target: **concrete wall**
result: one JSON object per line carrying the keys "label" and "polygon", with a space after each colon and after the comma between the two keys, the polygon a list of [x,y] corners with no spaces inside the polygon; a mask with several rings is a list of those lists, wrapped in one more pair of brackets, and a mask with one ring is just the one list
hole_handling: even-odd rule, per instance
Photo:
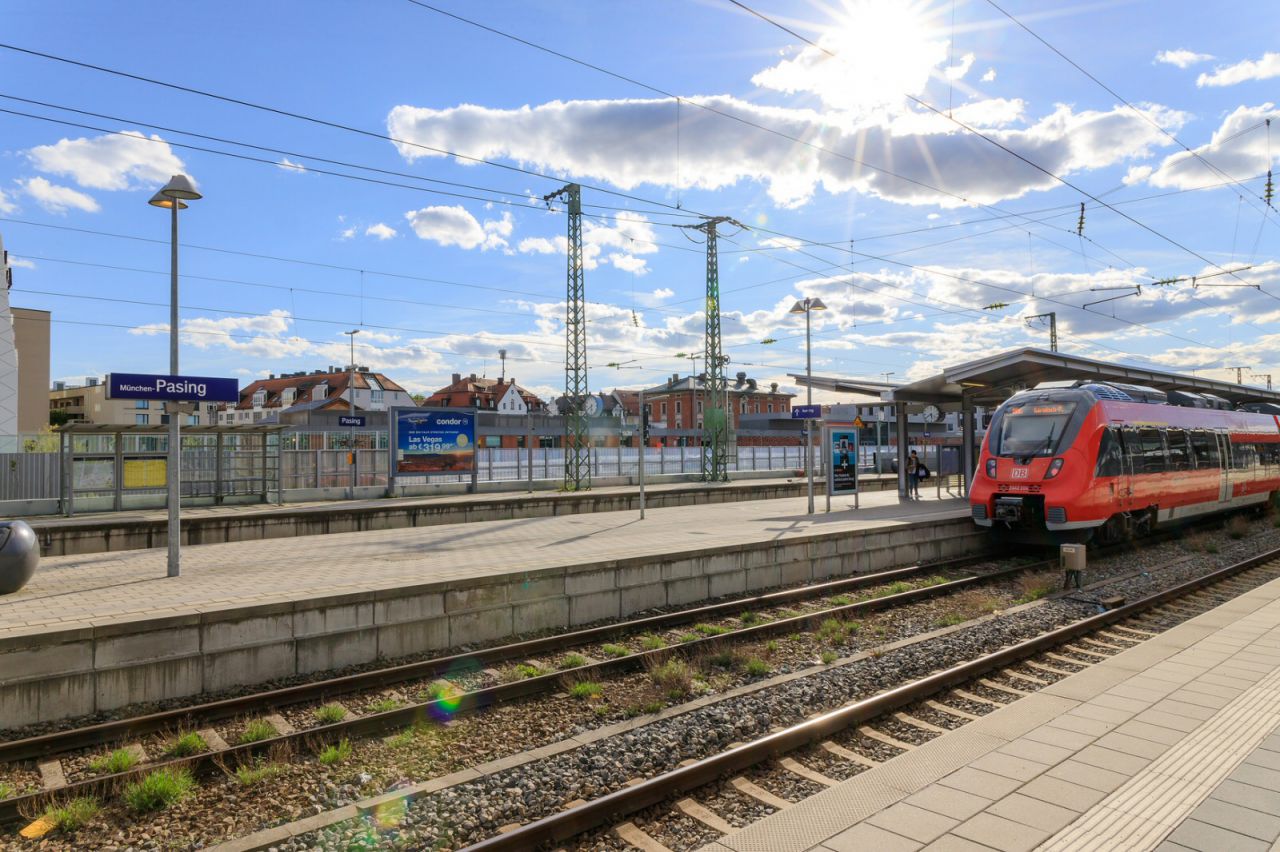
{"label": "concrete wall", "polygon": [[986,542],[968,517],[838,534],[822,534],[603,563],[593,563],[505,575],[128,622],[0,639],[0,728],[112,710],[133,703],[194,695],[289,676],[501,639],[529,631],[570,628],[601,619],[625,617],[655,606],[688,604],[715,597],[866,572],[973,552]]}
{"label": "concrete wall", "polygon": [[[357,506],[328,506],[224,513],[183,518],[183,543],[189,545],[439,525],[467,522],[639,509],[638,492],[569,494],[548,492],[535,495],[509,495],[436,502],[388,502]],[[135,519],[28,519],[41,541],[42,556],[59,556],[166,547],[167,523],[163,518]],[[805,492],[805,482],[773,480],[710,487],[698,484],[646,493],[646,506],[653,508],[802,496]],[[871,479],[867,484],[877,487],[886,483]]]}

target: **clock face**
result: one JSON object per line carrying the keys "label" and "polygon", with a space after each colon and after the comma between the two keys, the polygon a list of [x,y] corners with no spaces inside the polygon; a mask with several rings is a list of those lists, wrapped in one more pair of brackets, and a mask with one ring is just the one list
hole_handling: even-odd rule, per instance
{"label": "clock face", "polygon": [[923,412],[923,419],[927,422],[933,423],[941,420],[942,413],[938,407],[934,405],[928,405]]}

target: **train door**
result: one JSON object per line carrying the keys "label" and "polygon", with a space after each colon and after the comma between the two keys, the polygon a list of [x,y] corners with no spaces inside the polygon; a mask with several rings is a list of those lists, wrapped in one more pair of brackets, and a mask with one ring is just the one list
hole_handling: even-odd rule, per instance
{"label": "train door", "polygon": [[1219,502],[1224,503],[1230,501],[1232,496],[1232,491],[1230,479],[1230,471],[1232,456],[1231,443],[1228,434],[1216,433],[1218,444],[1219,457],[1221,461],[1220,470],[1219,495]]}
{"label": "train door", "polygon": [[1121,448],[1121,459],[1120,472],[1115,481],[1115,504],[1116,510],[1126,512],[1131,509],[1133,500],[1133,481],[1132,477],[1135,470],[1135,461],[1140,449],[1136,429],[1125,428],[1116,432]]}

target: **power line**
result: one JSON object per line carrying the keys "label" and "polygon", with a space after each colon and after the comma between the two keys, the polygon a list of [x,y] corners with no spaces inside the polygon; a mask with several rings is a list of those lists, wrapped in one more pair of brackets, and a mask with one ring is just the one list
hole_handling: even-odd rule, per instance
{"label": "power line", "polygon": [[[1181,141],[1178,137],[1155,121],[1146,113],[1138,109],[1125,98],[1041,36],[1032,30],[1023,22],[998,5],[994,0],[985,0],[988,4],[1104,90],[1142,119],[1167,137],[1210,170],[1234,184],[1240,185],[1237,180]],[[1264,218],[1268,215],[1265,205],[1261,211]]]}
{"label": "power line", "polygon": [[[921,107],[949,121],[1054,180],[1101,205],[1160,239],[1200,260],[1207,265],[1226,271],[1223,267],[1183,244],[1122,211],[1070,181],[1041,166],[1030,159],[964,122],[949,115],[910,93],[903,93],[906,98]],[[831,58],[838,58],[838,54],[748,6],[740,0],[727,1],[761,20],[819,50]]]}

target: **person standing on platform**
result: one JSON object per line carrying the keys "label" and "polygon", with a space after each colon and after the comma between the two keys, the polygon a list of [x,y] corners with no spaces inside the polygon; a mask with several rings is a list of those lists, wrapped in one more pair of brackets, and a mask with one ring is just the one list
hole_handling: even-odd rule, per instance
{"label": "person standing on platform", "polygon": [[908,497],[919,497],[919,488],[921,468],[921,463],[916,450],[911,450],[907,462],[907,475]]}

